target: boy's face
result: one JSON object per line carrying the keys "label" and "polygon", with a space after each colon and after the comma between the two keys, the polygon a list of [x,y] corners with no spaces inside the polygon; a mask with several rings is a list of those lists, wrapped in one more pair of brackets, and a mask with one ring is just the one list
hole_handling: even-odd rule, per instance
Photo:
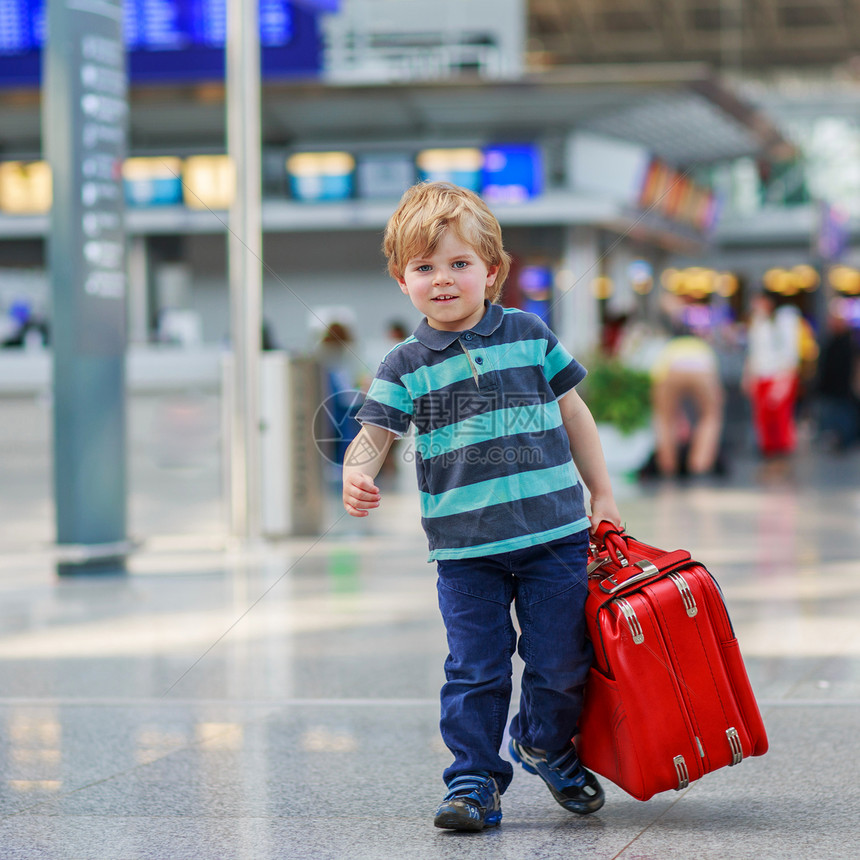
{"label": "boy's face", "polygon": [[397,279],[401,289],[410,299],[415,307],[426,316],[430,326],[439,330],[462,331],[473,327],[484,316],[484,301],[487,290],[495,281],[499,266],[488,266],[472,248],[449,229],[443,235],[435,251],[408,260],[403,274]]}

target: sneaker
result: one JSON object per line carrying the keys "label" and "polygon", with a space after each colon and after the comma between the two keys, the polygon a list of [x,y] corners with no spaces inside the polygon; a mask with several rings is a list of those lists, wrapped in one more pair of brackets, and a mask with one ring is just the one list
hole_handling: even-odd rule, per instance
{"label": "sneaker", "polygon": [[502,815],[499,790],[494,778],[483,772],[457,776],[448,783],[448,791],[437,810],[434,822],[436,827],[447,829],[465,831],[479,831],[487,827],[497,826],[501,822]]}
{"label": "sneaker", "polygon": [[544,751],[528,747],[511,738],[509,750],[515,761],[521,764],[526,771],[540,776],[546,783],[557,802],[567,810],[580,814],[587,814],[595,812],[603,806],[605,799],[602,788],[594,775],[582,766],[572,744],[558,754],[549,754]]}

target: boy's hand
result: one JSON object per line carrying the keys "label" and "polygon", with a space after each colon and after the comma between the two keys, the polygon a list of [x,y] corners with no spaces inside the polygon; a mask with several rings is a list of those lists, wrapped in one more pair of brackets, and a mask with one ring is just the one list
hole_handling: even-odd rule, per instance
{"label": "boy's hand", "polygon": [[364,517],[368,515],[370,510],[379,506],[380,500],[380,492],[370,476],[362,473],[354,472],[344,475],[343,492],[343,503],[346,510],[353,517]]}
{"label": "boy's hand", "polygon": [[377,474],[396,436],[393,432],[373,425],[364,425],[345,451],[343,473],[343,503],[346,510],[352,517],[366,517],[370,510],[379,506],[380,492],[373,479]]}
{"label": "boy's hand", "polygon": [[591,529],[594,530],[601,522],[606,521],[611,522],[617,529],[622,529],[623,525],[620,513],[613,497],[605,499],[600,499],[592,496],[591,501],[591,513],[590,517]]}

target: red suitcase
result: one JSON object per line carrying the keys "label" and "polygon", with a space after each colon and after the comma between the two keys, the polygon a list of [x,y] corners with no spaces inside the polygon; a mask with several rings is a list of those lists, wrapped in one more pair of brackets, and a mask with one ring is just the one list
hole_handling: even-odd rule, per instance
{"label": "red suitcase", "polygon": [[587,626],[596,657],[588,678],[576,744],[583,763],[641,801],[668,789],[681,790],[710,771],[740,763],[744,757],[765,754],[768,745],[765,730],[718,585],[706,569],[683,550],[665,552],[620,533],[606,522],[597,528],[589,564],[589,593],[586,604]]}

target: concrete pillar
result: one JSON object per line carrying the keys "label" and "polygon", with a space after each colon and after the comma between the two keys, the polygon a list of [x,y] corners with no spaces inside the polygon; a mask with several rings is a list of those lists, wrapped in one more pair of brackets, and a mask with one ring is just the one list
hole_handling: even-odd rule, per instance
{"label": "concrete pillar", "polygon": [[565,237],[561,265],[556,277],[554,307],[556,333],[564,344],[574,355],[583,356],[594,350],[599,343],[600,333],[598,306],[591,289],[591,283],[600,273],[600,246],[598,229],[586,226],[569,227]]}

